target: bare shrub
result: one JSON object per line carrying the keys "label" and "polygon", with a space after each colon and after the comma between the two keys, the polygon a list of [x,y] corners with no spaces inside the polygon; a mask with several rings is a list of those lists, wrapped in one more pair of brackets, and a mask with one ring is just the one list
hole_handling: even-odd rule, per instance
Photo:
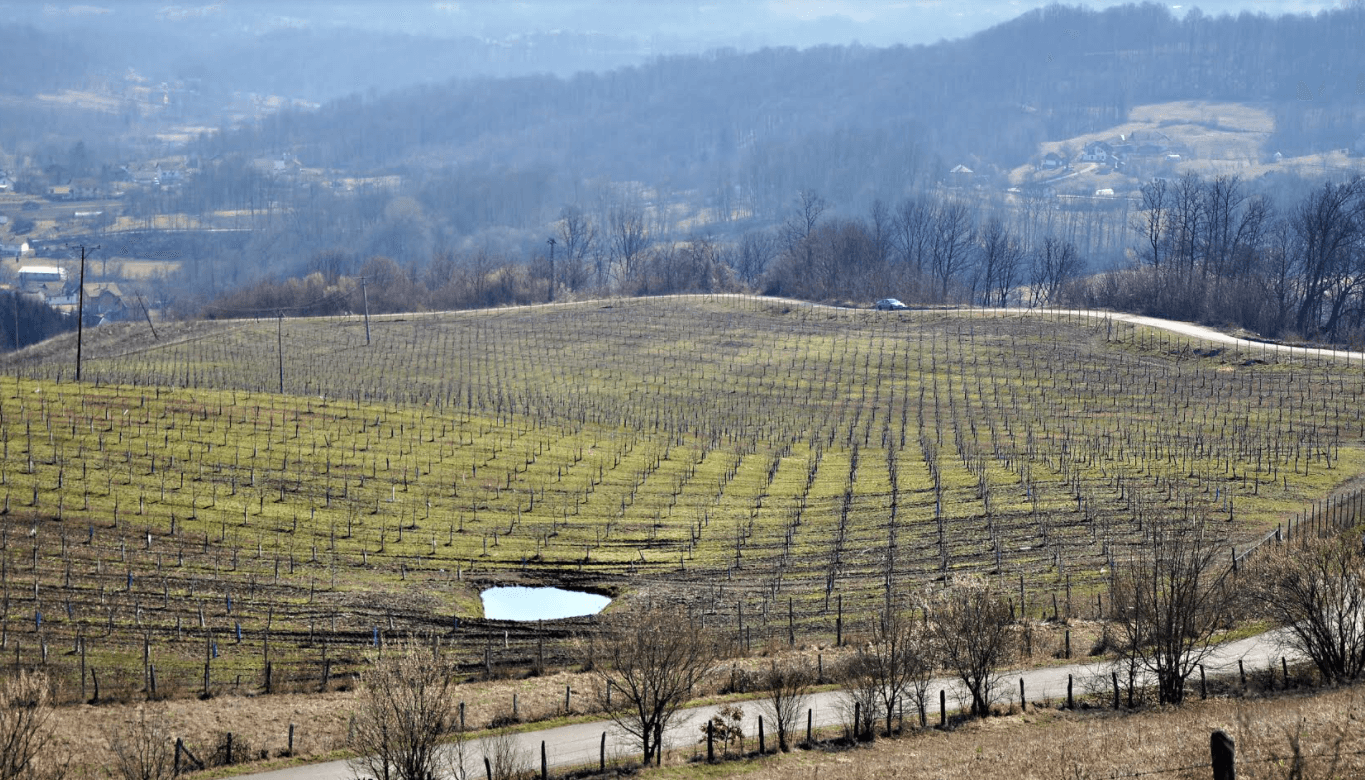
{"label": "bare shrub", "polygon": [[526,753],[514,732],[503,728],[482,741],[487,770],[486,774],[493,780],[515,780],[527,771],[529,763]]}
{"label": "bare shrub", "polygon": [[113,761],[109,771],[111,775],[122,780],[161,780],[172,777],[174,773],[174,744],[158,719],[149,720],[145,712],[141,712],[137,720],[108,731],[107,736],[113,755]]}
{"label": "bare shrub", "polygon": [[40,673],[22,671],[0,682],[0,780],[57,780],[66,776],[68,767],[66,760],[56,755],[58,751],[53,735],[53,709],[50,685],[47,677]]}
{"label": "bare shrub", "polygon": [[361,673],[361,685],[350,746],[359,756],[350,762],[352,771],[360,778],[395,778],[399,780],[428,780],[441,776],[449,758],[440,748],[443,733],[457,722],[457,703],[452,691],[452,669],[450,661],[438,652],[415,643],[393,647]]}
{"label": "bare shrub", "polygon": [[763,685],[766,695],[759,707],[772,721],[776,727],[780,752],[790,751],[790,736],[795,729],[808,697],[809,690],[815,676],[808,661],[800,658],[780,663],[773,660],[763,676]]}
{"label": "bare shrub", "polygon": [[1230,602],[1228,577],[1217,553],[1221,551],[1202,522],[1168,519],[1153,526],[1145,553],[1117,568],[1113,585],[1113,616],[1120,647],[1120,661],[1156,677],[1159,703],[1178,704],[1183,701],[1186,681],[1212,650],[1214,634],[1227,618]]}
{"label": "bare shrub", "polygon": [[1344,683],[1358,679],[1365,671],[1365,555],[1359,545],[1342,539],[1313,539],[1305,546],[1293,545],[1276,550],[1262,562],[1254,580],[1253,592],[1261,609],[1286,630],[1288,644],[1309,658],[1327,683]]}
{"label": "bare shrub", "polygon": [[1010,609],[988,585],[978,580],[962,580],[948,589],[932,611],[932,635],[940,651],[943,664],[961,680],[971,697],[971,713],[975,716],[988,717],[993,693],[999,682],[999,667],[1010,658],[1013,650]]}

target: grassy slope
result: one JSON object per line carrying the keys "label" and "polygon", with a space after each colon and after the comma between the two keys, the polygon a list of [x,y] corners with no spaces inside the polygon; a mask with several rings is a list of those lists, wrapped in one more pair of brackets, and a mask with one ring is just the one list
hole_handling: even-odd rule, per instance
{"label": "grassy slope", "polygon": [[[448,630],[453,615],[466,622],[448,641],[466,664],[524,667],[539,656],[535,629],[478,621],[477,587],[498,581],[555,581],[674,601],[694,619],[735,632],[741,602],[747,645],[785,641],[789,609],[801,643],[832,641],[839,595],[854,631],[891,581],[903,595],[950,573],[998,578],[1014,594],[1022,577],[1031,614],[1050,612],[1052,595],[1087,616],[1103,570],[1140,541],[1143,524],[1164,513],[1202,514],[1240,546],[1362,471],[1360,371],[1319,362],[1251,362],[1234,353],[1196,354],[1182,340],[1120,325],[937,313],[887,314],[696,298],[381,319],[367,348],[358,320],[198,323],[163,327],[157,340],[132,324],[88,333],[83,385],[71,384],[71,338],[12,357],[0,390],[7,646],[35,664],[44,644],[69,696],[77,694],[77,634],[108,695],[127,696],[141,686],[144,640],[164,691],[193,693],[208,649],[215,689],[256,690],[268,656],[282,688],[316,686],[326,653],[334,674],[353,669],[376,627],[387,635]],[[276,338],[283,342],[286,396],[270,393],[280,380]],[[553,650],[572,624],[549,634]]]}

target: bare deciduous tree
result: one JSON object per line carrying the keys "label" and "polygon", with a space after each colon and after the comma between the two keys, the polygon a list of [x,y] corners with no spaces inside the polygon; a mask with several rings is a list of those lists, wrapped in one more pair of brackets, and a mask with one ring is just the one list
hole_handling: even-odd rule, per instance
{"label": "bare deciduous tree", "polygon": [[773,722],[776,727],[780,751],[785,752],[790,750],[790,735],[795,731],[801,712],[805,705],[814,676],[808,662],[800,658],[782,663],[772,662],[762,678],[763,687],[767,694],[761,705],[762,710]]}
{"label": "bare deciduous tree", "polygon": [[733,255],[735,272],[746,285],[755,285],[765,272],[777,252],[777,246],[771,235],[765,232],[751,231],[743,235]]}
{"label": "bare deciduous tree", "polygon": [[983,717],[989,715],[993,692],[998,683],[1000,666],[1011,656],[1013,649],[1010,609],[987,584],[977,581],[956,582],[945,594],[933,610],[931,622],[932,634],[940,649],[944,665],[960,679],[972,697],[971,714]]}
{"label": "bare deciduous tree", "polygon": [[936,294],[938,302],[947,302],[950,288],[960,274],[969,257],[969,250],[974,240],[975,230],[973,212],[966,204],[956,201],[949,201],[939,205],[935,212],[930,242],[932,269],[938,287]]}
{"label": "bare deciduous tree", "polygon": [[1154,524],[1144,552],[1116,570],[1113,583],[1113,617],[1120,643],[1120,662],[1150,673],[1156,678],[1160,703],[1178,704],[1183,701],[1186,680],[1212,650],[1214,634],[1227,616],[1229,601],[1226,561],[1216,553],[1222,552],[1203,522],[1168,519]]}
{"label": "bare deciduous tree", "polygon": [[408,780],[434,780],[445,772],[446,757],[440,747],[443,735],[455,722],[457,704],[451,690],[453,669],[449,660],[433,649],[413,643],[391,648],[361,673],[361,686],[350,747],[359,755],[349,763],[357,778]]}
{"label": "bare deciduous tree", "polygon": [[57,755],[57,747],[53,734],[51,693],[48,678],[40,673],[22,671],[0,682],[0,780],[59,780],[67,775],[68,763]]}
{"label": "bare deciduous tree", "polygon": [[[617,726],[640,741],[643,759],[647,763],[657,755],[661,757],[660,741],[670,719],[690,697],[694,687],[701,683],[718,656],[718,647],[709,631],[679,625],[676,613],[659,608],[650,608],[617,615],[607,620],[600,635],[590,639],[588,652],[597,681],[596,692],[600,703]],[[610,689],[612,698],[610,706],[606,700]]]}
{"label": "bare deciduous tree", "polygon": [[613,204],[608,213],[608,234],[611,262],[618,276],[618,282],[623,285],[634,283],[643,270],[644,261],[653,242],[653,237],[647,223],[644,208],[638,201]]}
{"label": "bare deciduous tree", "polygon": [[1290,645],[1310,659],[1328,683],[1344,683],[1359,679],[1365,672],[1365,555],[1358,544],[1341,539],[1313,540],[1304,548],[1296,544],[1276,551],[1261,565],[1252,590],[1261,609],[1286,629]]}
{"label": "bare deciduous tree", "polygon": [[1017,238],[1013,236],[998,217],[992,217],[981,230],[978,246],[980,283],[979,289],[984,305],[1006,306],[1010,292],[1018,281],[1024,252]]}
{"label": "bare deciduous tree", "polygon": [[568,205],[561,210],[558,226],[558,235],[563,255],[563,268],[562,277],[566,286],[575,292],[586,284],[588,275],[587,260],[596,247],[597,229],[590,217],[578,205]]}
{"label": "bare deciduous tree", "polygon": [[851,698],[859,702],[864,715],[859,726],[865,733],[870,733],[872,723],[879,718],[884,721],[887,735],[891,735],[893,719],[906,703],[922,708],[925,704],[929,682],[936,663],[934,640],[927,626],[917,622],[912,616],[893,608],[883,613],[874,624],[871,637],[859,649],[848,669],[847,689]]}
{"label": "bare deciduous tree", "polygon": [[1074,244],[1049,235],[1045,237],[1041,243],[1032,253],[1030,259],[1030,307],[1045,304],[1055,304],[1059,293],[1067,282],[1079,275],[1083,269],[1083,263]]}

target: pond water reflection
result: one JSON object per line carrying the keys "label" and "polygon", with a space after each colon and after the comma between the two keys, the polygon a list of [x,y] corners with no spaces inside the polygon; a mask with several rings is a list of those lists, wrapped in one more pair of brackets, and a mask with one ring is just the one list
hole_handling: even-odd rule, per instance
{"label": "pond water reflection", "polygon": [[549,587],[497,587],[484,590],[481,594],[485,618],[492,619],[522,621],[549,620],[597,614],[611,602],[609,597],[596,594]]}

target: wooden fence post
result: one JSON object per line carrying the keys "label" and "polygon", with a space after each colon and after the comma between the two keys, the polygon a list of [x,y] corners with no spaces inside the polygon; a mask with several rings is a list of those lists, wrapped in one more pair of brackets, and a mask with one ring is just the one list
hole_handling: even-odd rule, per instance
{"label": "wooden fence post", "polygon": [[548,767],[546,746],[546,742],[542,740],[540,748],[541,766],[541,770],[540,774],[541,780],[548,780]]}
{"label": "wooden fence post", "polygon": [[607,732],[604,731],[601,735],[599,753],[599,773],[605,773],[605,766],[606,744]]}
{"label": "wooden fence post", "polygon": [[707,759],[708,763],[714,763],[714,720],[708,720],[706,726]]}
{"label": "wooden fence post", "polygon": [[1073,686],[1074,678],[1072,674],[1068,674],[1067,695],[1067,710],[1074,710]]}
{"label": "wooden fence post", "polygon": [[1019,693],[1021,710],[1026,710],[1025,683],[1024,679],[1022,676],[1019,681]]}
{"label": "wooden fence post", "polygon": [[940,727],[946,727],[946,691],[941,688],[939,697],[940,709]]}
{"label": "wooden fence post", "polygon": [[758,751],[760,756],[765,754],[765,736],[763,715],[758,715]]}
{"label": "wooden fence post", "polygon": [[1211,758],[1214,780],[1236,780],[1235,753],[1235,744],[1233,739],[1222,730],[1212,732],[1210,740]]}

